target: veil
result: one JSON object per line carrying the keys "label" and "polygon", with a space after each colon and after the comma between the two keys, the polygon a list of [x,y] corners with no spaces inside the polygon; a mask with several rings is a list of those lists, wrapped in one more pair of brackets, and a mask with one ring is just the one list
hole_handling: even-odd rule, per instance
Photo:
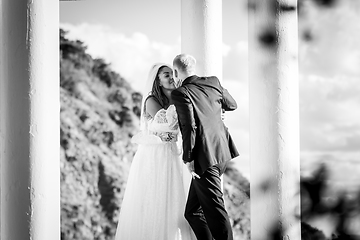
{"label": "veil", "polygon": [[161,67],[166,66],[172,69],[172,66],[168,65],[170,64],[160,63],[155,63],[151,68],[149,72],[147,81],[142,91],[142,96],[143,94],[141,105],[140,125],[140,130],[143,131],[147,129],[147,120],[146,118],[144,108],[145,110],[145,102],[148,96],[151,95],[152,87],[158,72]]}

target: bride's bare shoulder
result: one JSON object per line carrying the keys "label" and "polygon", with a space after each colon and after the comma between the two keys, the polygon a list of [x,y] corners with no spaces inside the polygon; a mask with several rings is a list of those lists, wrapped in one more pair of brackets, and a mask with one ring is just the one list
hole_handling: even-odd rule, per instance
{"label": "bride's bare shoulder", "polygon": [[162,109],[161,105],[159,103],[156,99],[155,97],[151,96],[147,98],[145,102],[146,110],[146,112],[150,114],[153,118],[155,116],[158,111]]}

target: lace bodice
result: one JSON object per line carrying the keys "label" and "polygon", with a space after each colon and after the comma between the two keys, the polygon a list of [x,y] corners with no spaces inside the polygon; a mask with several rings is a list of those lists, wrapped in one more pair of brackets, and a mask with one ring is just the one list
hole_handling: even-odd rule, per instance
{"label": "lace bodice", "polygon": [[162,141],[169,142],[177,141],[177,137],[179,130],[178,121],[175,107],[174,105],[170,105],[167,109],[161,109],[155,114],[154,118],[149,120],[148,125],[148,129],[149,133],[158,136]]}
{"label": "lace bodice", "polygon": [[155,114],[154,118],[149,119],[148,128],[149,130],[154,131],[172,131],[170,132],[178,131],[178,120],[176,110],[174,105],[170,105],[167,109],[161,109]]}
{"label": "lace bodice", "polygon": [[[153,118],[149,115],[145,115],[146,126],[144,131],[141,134],[141,136],[134,136],[136,142],[144,143],[144,141],[149,142],[153,141],[152,143],[159,142],[154,140],[159,140],[162,142],[175,142],[178,140],[179,128],[177,115],[176,110],[174,105],[170,105],[167,109],[161,109],[157,112]],[[149,140],[145,140],[145,138],[148,139]]]}

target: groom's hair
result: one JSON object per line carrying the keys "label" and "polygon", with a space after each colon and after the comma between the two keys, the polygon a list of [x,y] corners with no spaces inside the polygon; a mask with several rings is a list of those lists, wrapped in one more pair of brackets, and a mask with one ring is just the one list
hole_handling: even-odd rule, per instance
{"label": "groom's hair", "polygon": [[180,70],[185,73],[193,73],[195,72],[196,64],[196,59],[192,56],[188,54],[180,54],[176,56],[173,61],[173,65],[178,67],[179,69]]}

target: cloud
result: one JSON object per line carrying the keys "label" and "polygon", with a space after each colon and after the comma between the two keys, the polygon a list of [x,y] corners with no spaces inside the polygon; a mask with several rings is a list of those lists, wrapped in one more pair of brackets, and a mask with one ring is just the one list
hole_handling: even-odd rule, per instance
{"label": "cloud", "polygon": [[[84,42],[88,47],[88,53],[97,58],[102,58],[109,62],[114,70],[119,73],[129,81],[136,90],[140,90],[146,81],[148,72],[151,65],[156,62],[163,62],[171,64],[173,59],[181,50],[181,43],[180,37],[176,43],[171,45],[159,42],[152,41],[145,34],[138,32],[128,36],[111,28],[111,27],[99,24],[95,24],[83,23],[76,25],[61,22],[60,26],[69,31],[68,36],[69,39],[78,39]],[[247,42],[241,41],[232,46],[223,43],[223,78],[239,79],[241,81],[247,80]]]}
{"label": "cloud", "polygon": [[309,28],[315,39],[309,42],[299,41],[300,90],[300,113],[301,147],[302,151],[319,151],[328,153],[337,151],[348,152],[360,152],[360,88],[359,84],[360,70],[360,50],[358,46],[360,42],[360,17],[359,13],[360,7],[360,1],[342,0],[334,8],[324,9],[309,7],[306,16],[299,19],[300,30]]}
{"label": "cloud", "polygon": [[78,39],[84,42],[88,47],[87,52],[96,58],[103,58],[105,61],[110,63],[113,69],[127,79],[136,90],[140,91],[147,79],[148,72],[152,64],[156,62],[162,62],[171,64],[173,59],[180,51],[180,42],[170,45],[159,42],[151,41],[145,34],[137,32],[131,36],[127,36],[107,26],[99,24],[93,24],[83,23],[78,25],[74,25],[61,22],[60,27],[69,31],[68,36],[69,39]]}
{"label": "cloud", "polygon": [[[60,26],[64,29],[69,31],[68,36],[69,39],[78,39],[84,42],[88,47],[88,53],[97,58],[102,58],[109,63],[115,71],[119,73],[129,81],[135,89],[140,91],[147,79],[147,74],[152,63],[159,62],[163,62],[171,64],[173,59],[181,50],[181,43],[180,37],[177,42],[171,45],[159,42],[152,41],[145,34],[138,32],[128,36],[109,27],[101,24],[95,24],[83,23],[76,25],[61,22]],[[247,41],[241,41],[234,45],[230,45],[223,43],[223,78],[227,78],[238,79],[238,81],[245,81],[247,78]]]}
{"label": "cloud", "polygon": [[360,19],[359,8],[360,4],[356,1],[342,0],[334,7],[326,10],[313,7],[309,7],[306,16],[299,19],[300,29],[310,29],[314,37],[313,41],[307,42],[300,42],[300,49],[301,71],[318,75],[331,77],[341,72],[345,72],[350,75],[356,76],[360,76],[360,50],[358,46],[360,41]]}
{"label": "cloud", "polygon": [[358,83],[358,78],[341,75],[330,78],[313,75],[308,76],[301,76],[300,87],[300,112],[301,146],[303,150],[341,151],[360,151],[360,111],[357,110],[360,108],[360,87]]}

